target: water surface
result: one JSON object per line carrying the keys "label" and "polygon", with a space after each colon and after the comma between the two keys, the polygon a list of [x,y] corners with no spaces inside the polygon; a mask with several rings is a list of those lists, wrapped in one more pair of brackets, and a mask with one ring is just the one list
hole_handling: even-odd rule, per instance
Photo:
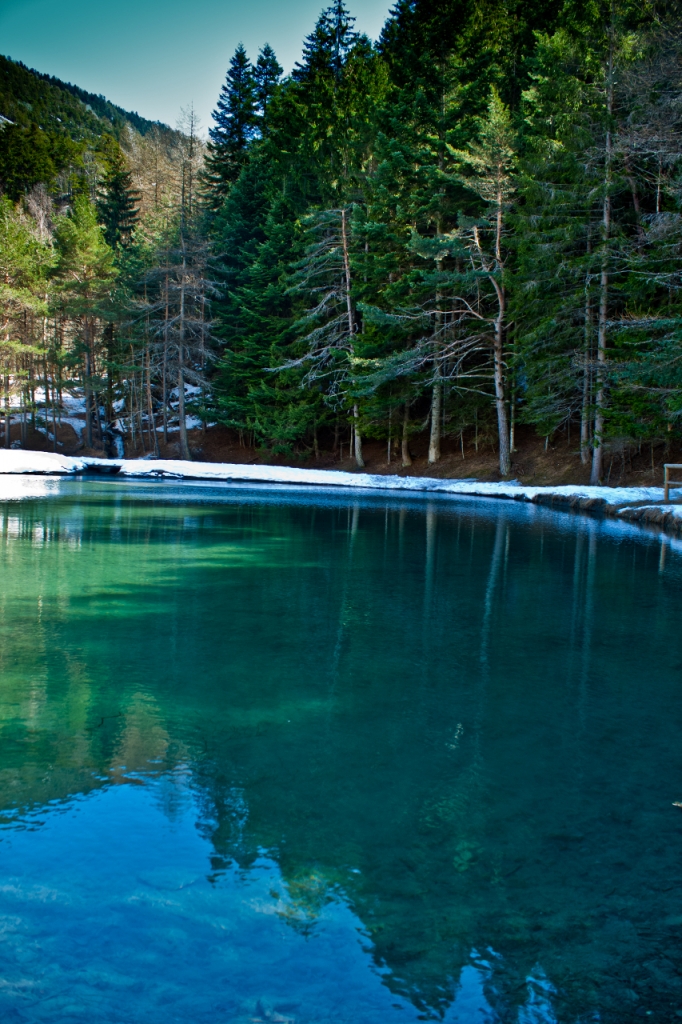
{"label": "water surface", "polygon": [[381,1023],[431,1020],[477,1024],[673,1021],[682,1017],[682,811],[672,803],[682,799],[682,573],[676,546],[627,526],[494,501],[358,496],[292,489],[14,480],[0,496],[0,656],[0,1020],[120,1024]]}

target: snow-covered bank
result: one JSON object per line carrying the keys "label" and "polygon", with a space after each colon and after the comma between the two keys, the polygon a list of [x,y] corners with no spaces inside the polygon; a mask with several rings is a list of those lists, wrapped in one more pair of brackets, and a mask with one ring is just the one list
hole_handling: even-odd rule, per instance
{"label": "snow-covered bank", "polygon": [[[9,450],[0,452],[0,474],[24,474],[57,476],[83,474],[87,472],[113,474],[127,478],[207,481],[322,486],[368,490],[403,491],[509,499],[581,511],[596,511],[662,527],[682,533],[682,505],[666,505],[663,500],[663,489],[659,487],[642,488],[632,487],[614,488],[572,485],[541,487],[524,486],[514,482],[487,483],[469,479],[443,479],[370,474],[276,466],[192,462],[175,460],[106,460],[84,457],[69,457],[54,453]],[[682,497],[682,491],[674,491],[674,497]]]}

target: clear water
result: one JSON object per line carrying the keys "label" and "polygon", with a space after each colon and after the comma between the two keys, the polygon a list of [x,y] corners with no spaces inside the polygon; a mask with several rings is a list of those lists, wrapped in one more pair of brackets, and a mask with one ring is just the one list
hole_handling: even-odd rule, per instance
{"label": "clear water", "polygon": [[0,512],[0,1021],[65,1022],[380,1024],[430,1019],[475,1024],[673,1021],[682,1017],[682,810],[672,803],[682,799],[682,561],[674,546],[628,527],[506,503],[337,496],[311,491],[5,480]]}

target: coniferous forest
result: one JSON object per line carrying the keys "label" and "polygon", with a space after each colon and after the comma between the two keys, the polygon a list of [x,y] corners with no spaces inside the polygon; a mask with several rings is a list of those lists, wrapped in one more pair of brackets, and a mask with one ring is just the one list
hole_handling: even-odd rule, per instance
{"label": "coniferous forest", "polygon": [[270,44],[251,56],[239,45],[231,58],[206,139],[191,106],[172,130],[5,58],[0,60],[0,306],[1,444],[30,445],[37,432],[48,449],[64,450],[74,401],[83,407],[82,450],[201,458],[202,437],[220,427],[266,458],[349,460],[363,467],[368,444],[381,442],[385,460],[407,468],[419,440],[435,470],[444,450],[495,452],[503,477],[513,473],[518,437],[532,435],[547,448],[561,439],[586,481],[607,482],[634,459],[654,469],[682,440],[682,13],[675,4],[622,0],[398,0],[376,44],[358,33],[342,0],[322,12],[291,75],[285,77]]}

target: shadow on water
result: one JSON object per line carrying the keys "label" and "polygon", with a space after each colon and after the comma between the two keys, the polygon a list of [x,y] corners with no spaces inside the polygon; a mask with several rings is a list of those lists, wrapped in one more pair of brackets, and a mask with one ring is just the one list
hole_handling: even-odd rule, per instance
{"label": "shadow on water", "polygon": [[620,1022],[681,1019],[682,813],[672,802],[682,799],[680,557],[676,548],[623,526],[499,503],[212,487],[131,486],[84,482],[63,482],[48,495],[0,504],[0,793],[0,1009],[7,1020],[156,1020],[164,1012],[181,1021],[368,1021],[435,1019],[465,1022]]}

